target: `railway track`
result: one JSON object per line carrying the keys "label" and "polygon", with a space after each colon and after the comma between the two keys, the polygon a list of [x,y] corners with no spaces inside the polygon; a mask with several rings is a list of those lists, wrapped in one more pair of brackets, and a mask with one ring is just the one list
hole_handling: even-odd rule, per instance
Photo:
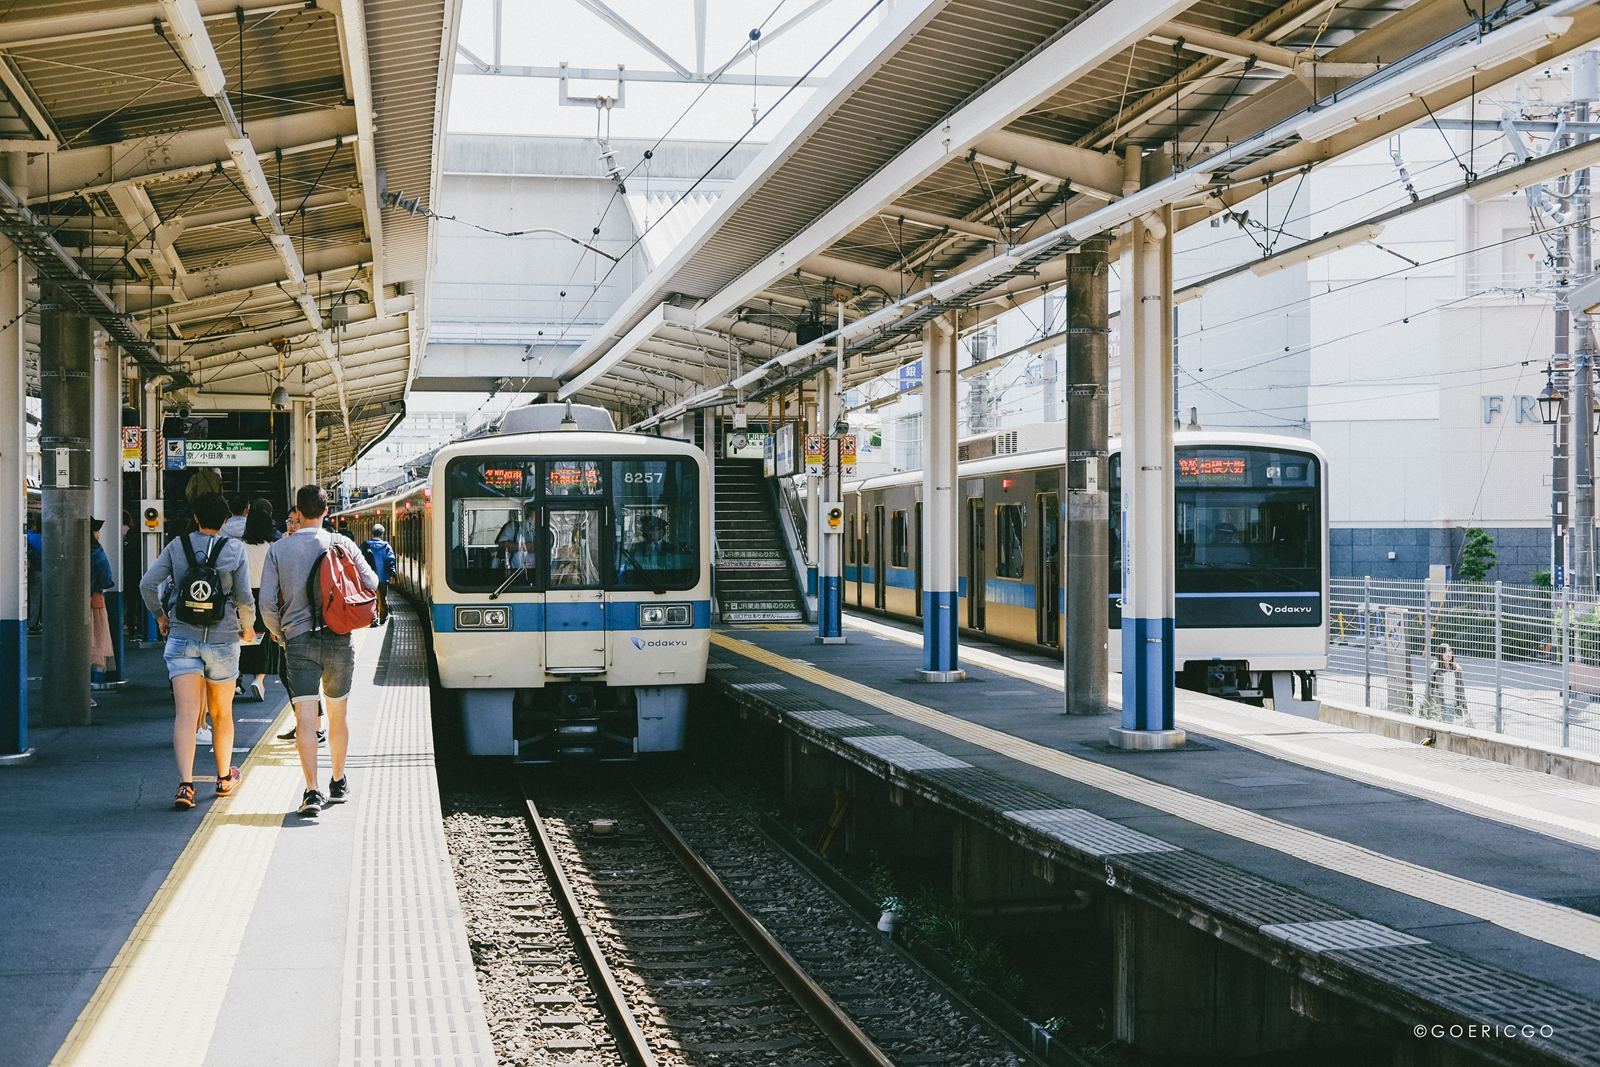
{"label": "railway track", "polygon": [[[797,868],[760,848],[759,834],[715,793],[701,789],[668,788],[654,803],[635,791],[606,787],[497,803],[491,813],[447,819],[477,967],[500,1064],[619,1064],[631,1067],[910,1067],[937,1064],[965,1067],[1010,1067],[1019,1059],[912,975],[876,934],[853,921]],[[709,842],[715,870],[697,849]],[[674,819],[694,827],[686,839]]]}

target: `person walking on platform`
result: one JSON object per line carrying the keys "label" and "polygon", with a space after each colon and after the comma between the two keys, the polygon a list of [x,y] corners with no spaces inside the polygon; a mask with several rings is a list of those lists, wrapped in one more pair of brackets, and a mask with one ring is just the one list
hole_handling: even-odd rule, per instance
{"label": "person walking on platform", "polygon": [[[232,708],[241,641],[254,640],[254,603],[250,595],[249,564],[242,543],[220,535],[220,528],[229,516],[227,504],[219,494],[197,495],[192,512],[198,531],[173,539],[140,581],[140,593],[166,642],[164,654],[175,696],[174,749],[180,780],[173,807],[190,810],[196,805],[193,777],[197,722],[204,706],[209,706],[217,767],[217,797],[235,793],[241,779],[239,768],[231,765],[234,734]],[[160,599],[159,590],[169,576],[174,582],[171,608]]]}
{"label": "person walking on platform", "polygon": [[396,570],[396,557],[392,547],[385,537],[385,528],[380,524],[374,524],[371,537],[361,545],[362,551],[378,578],[377,596],[378,604],[378,615],[372,625],[376,627],[386,624],[389,618],[388,597],[389,585]]}
{"label": "person walking on platform", "polygon": [[[258,618],[261,617],[259,590],[267,552],[280,536],[272,520],[272,508],[270,502],[263,498],[256,500],[246,508],[246,520],[241,537],[250,566],[250,581]],[[260,703],[265,700],[265,676],[272,671],[276,645],[271,641],[259,640],[256,644],[241,646],[239,694]]]}
{"label": "person walking on platform", "polygon": [[[292,704],[294,699],[294,693],[290,686],[287,664],[282,648],[278,647],[276,653],[276,657],[279,669],[279,678]],[[297,507],[290,507],[285,520],[285,535],[292,535],[299,530],[302,524],[300,514]],[[317,739],[319,743],[326,742],[326,711],[319,696],[318,707],[318,724]],[[279,740],[294,741],[297,736],[297,727],[292,723],[286,732],[277,735]]]}
{"label": "person walking on platform", "polygon": [[[296,717],[297,744],[306,785],[299,811],[302,815],[317,815],[325,804],[343,802],[351,795],[344,765],[349,741],[347,718],[348,700],[354,673],[354,649],[349,631],[338,633],[327,616],[347,604],[356,584],[368,594],[375,592],[379,580],[353,541],[323,528],[328,499],[320,486],[310,485],[300,488],[295,501],[303,524],[298,531],[273,545],[267,555],[262,576],[261,599],[265,625],[286,652],[288,680]],[[332,774],[327,795],[318,788],[316,722],[319,683],[325,695]]]}
{"label": "person walking on platform", "polygon": [[227,497],[231,517],[221,526],[221,534],[236,539],[243,539],[251,504],[250,498],[243,492],[235,492]]}
{"label": "person walking on platform", "polygon": [[99,540],[99,532],[104,523],[103,519],[91,519],[90,567],[91,571],[90,592],[91,637],[90,660],[91,671],[98,669],[105,673],[116,669],[115,652],[103,593],[115,588],[116,583],[108,557]]}
{"label": "person walking on platform", "polygon": [[39,516],[29,514],[27,521],[26,531],[27,577],[27,630],[30,635],[36,636],[42,633],[41,611],[42,599],[42,539]]}

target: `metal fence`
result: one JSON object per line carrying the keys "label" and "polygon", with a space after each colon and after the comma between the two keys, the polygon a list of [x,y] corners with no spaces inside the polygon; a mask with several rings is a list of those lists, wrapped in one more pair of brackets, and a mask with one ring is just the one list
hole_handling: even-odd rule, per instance
{"label": "metal fence", "polygon": [[1593,595],[1573,590],[1467,582],[1436,583],[1425,580],[1379,580],[1367,578],[1331,580],[1329,669],[1319,676],[1319,692],[1329,699],[1490,730],[1534,741],[1600,753],[1600,604]]}

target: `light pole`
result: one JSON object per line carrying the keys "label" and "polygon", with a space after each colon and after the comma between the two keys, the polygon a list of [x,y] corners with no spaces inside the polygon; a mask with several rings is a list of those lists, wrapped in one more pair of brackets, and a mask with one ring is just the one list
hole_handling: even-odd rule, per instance
{"label": "light pole", "polygon": [[[1567,518],[1565,506],[1567,502],[1566,411],[1566,397],[1557,384],[1555,376],[1560,368],[1555,361],[1547,367],[1547,384],[1537,398],[1541,421],[1552,428],[1552,514],[1551,575],[1553,587],[1559,589],[1565,585],[1565,549],[1564,526]],[[1558,296],[1559,313],[1564,317],[1564,301]],[[1557,352],[1557,360],[1564,360],[1565,352]]]}

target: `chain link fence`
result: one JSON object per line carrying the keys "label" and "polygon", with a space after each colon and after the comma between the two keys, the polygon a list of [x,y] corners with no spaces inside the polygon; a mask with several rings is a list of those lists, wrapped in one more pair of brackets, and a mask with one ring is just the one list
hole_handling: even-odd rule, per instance
{"label": "chain link fence", "polygon": [[1329,699],[1488,730],[1543,743],[1600,753],[1600,602],[1591,594],[1529,586],[1420,580],[1366,579],[1332,579],[1331,589],[1329,669],[1318,678],[1319,694]]}

